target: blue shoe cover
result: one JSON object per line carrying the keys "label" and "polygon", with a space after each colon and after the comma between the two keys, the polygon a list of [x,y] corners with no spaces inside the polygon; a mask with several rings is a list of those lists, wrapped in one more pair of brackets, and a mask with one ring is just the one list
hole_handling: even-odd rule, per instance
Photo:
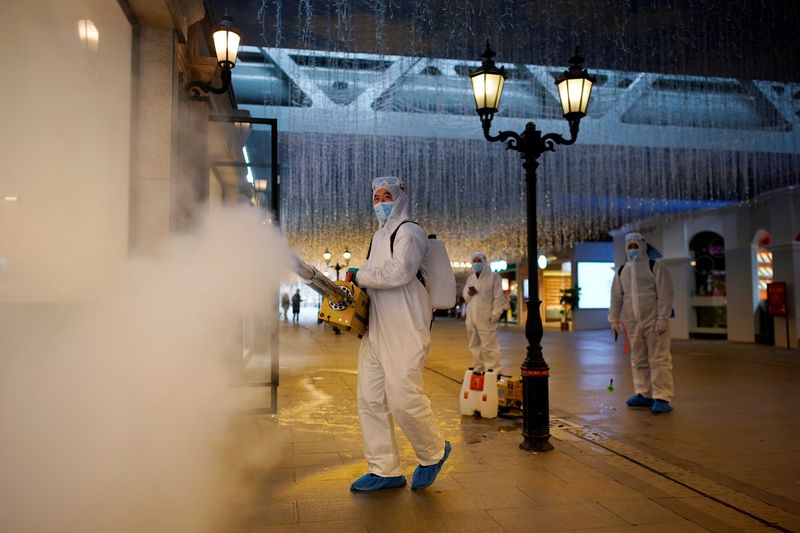
{"label": "blue shoe cover", "polygon": [[666,401],[656,399],[653,404],[651,410],[652,412],[657,414],[670,412],[674,408]]}
{"label": "blue shoe cover", "polygon": [[367,473],[356,480],[350,485],[350,490],[356,492],[365,492],[376,491],[384,489],[399,488],[405,486],[406,482],[405,476],[383,477],[371,473]]}
{"label": "blue shoe cover", "polygon": [[645,397],[640,394],[637,394],[630,397],[625,403],[630,407],[652,407],[654,404],[654,399]]}
{"label": "blue shoe cover", "polygon": [[449,441],[445,441],[444,456],[437,464],[426,466],[419,465],[415,470],[412,477],[412,481],[411,490],[422,490],[432,485],[446,460],[449,456],[451,451],[451,445]]}

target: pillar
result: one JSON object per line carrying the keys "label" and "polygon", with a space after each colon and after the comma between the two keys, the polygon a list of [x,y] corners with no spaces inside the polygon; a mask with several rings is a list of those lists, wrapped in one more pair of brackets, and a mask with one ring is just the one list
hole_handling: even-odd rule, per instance
{"label": "pillar", "polygon": [[786,322],[788,319],[789,339],[788,345],[794,348],[798,348],[798,320],[797,303],[800,296],[800,252],[800,243],[795,240],[786,244],[779,244],[768,247],[773,255],[773,262],[774,282],[787,282],[787,305],[788,317],[774,317],[775,341],[776,347],[787,347],[787,342],[786,332],[787,328]]}
{"label": "pillar", "polygon": [[727,330],[728,340],[751,343],[755,341],[755,313],[757,302],[754,295],[756,278],[754,270],[754,253],[751,245],[742,248],[732,249],[726,249],[726,281],[727,313]]}

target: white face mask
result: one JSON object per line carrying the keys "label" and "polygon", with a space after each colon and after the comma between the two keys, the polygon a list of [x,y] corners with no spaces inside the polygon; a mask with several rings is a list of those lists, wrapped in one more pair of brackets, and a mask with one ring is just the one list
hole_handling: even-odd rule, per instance
{"label": "white face mask", "polygon": [[374,211],[376,216],[380,222],[385,222],[389,217],[393,208],[394,202],[390,201],[391,202],[381,202],[374,205]]}

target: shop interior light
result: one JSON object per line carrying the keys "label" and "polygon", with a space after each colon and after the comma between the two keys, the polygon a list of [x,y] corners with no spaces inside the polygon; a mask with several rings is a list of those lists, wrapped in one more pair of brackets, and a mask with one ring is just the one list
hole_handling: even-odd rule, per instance
{"label": "shop interior light", "polygon": [[501,272],[507,270],[508,266],[507,261],[503,260],[490,261],[490,269],[494,272]]}
{"label": "shop interior light", "polygon": [[78,30],[79,38],[84,48],[89,51],[97,52],[99,48],[99,32],[93,21],[86,19],[78,20]]}

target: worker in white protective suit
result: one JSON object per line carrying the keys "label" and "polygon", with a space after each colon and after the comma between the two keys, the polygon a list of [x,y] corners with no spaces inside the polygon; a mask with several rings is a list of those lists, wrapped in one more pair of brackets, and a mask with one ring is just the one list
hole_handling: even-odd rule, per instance
{"label": "worker in white protective suit", "polygon": [[420,226],[408,220],[409,199],[401,180],[396,177],[379,177],[372,182],[374,210],[380,225],[372,239],[367,260],[359,270],[352,269],[348,272],[359,286],[366,289],[370,298],[369,330],[362,340],[358,356],[358,411],[363,434],[365,456],[369,466],[369,472],[352,483],[351,491],[372,491],[405,486],[406,480],[400,468],[400,456],[394,433],[394,421],[398,423],[413,447],[420,463],[412,477],[412,490],[421,490],[432,484],[449,455],[452,446],[441,436],[428,399],[423,392],[423,372],[429,351],[432,310],[427,290],[423,284],[425,272],[424,263],[429,247],[427,236]]}
{"label": "worker in white protective suit", "polygon": [[469,347],[472,354],[472,367],[474,371],[484,371],[493,369],[496,373],[500,373],[500,348],[497,338],[497,330],[501,314],[506,311],[507,303],[502,287],[502,277],[489,269],[486,256],[481,252],[473,252],[472,257],[472,266],[473,272],[467,280],[462,293],[467,303],[466,325]]}
{"label": "worker in white protective suit", "polygon": [[669,320],[673,307],[673,288],[670,273],[659,263],[649,259],[644,238],[638,233],[629,233],[625,238],[627,261],[614,277],[608,319],[615,335],[624,334],[630,343],[630,356],[635,394],[626,401],[628,407],[646,407],[656,414],[672,411],[673,388],[672,361],[670,346]]}

